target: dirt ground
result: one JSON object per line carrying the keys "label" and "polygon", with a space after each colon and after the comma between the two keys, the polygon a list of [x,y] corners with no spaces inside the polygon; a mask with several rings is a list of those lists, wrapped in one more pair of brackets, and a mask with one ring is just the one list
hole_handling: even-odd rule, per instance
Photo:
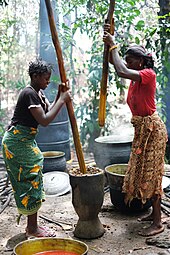
{"label": "dirt ground", "polygon": [[[166,255],[170,254],[170,244],[168,243],[170,231],[167,227],[168,219],[166,215],[163,216],[165,227],[165,231],[158,236],[153,238],[153,240],[166,240],[166,247],[161,248],[156,246],[160,244],[148,245],[146,242],[146,238],[138,235],[138,231],[148,224],[139,222],[136,220],[141,214],[126,215],[115,209],[110,200],[110,192],[106,191],[104,198],[104,203],[98,216],[106,231],[102,237],[91,240],[80,240],[87,244],[89,249],[88,255],[95,255],[99,254],[104,255],[125,255],[129,254],[136,255]],[[68,193],[58,197],[48,197],[39,211],[39,223],[47,226],[56,231],[56,236],[64,238],[78,239],[74,237],[73,232],[78,219],[78,216],[75,211],[72,204],[72,196],[71,191]],[[12,255],[12,251],[14,246],[25,239],[25,235],[26,217],[22,216],[19,225],[17,225],[16,220],[18,215],[15,204],[14,198],[12,197],[11,201],[4,211],[0,214],[0,255]],[[54,221],[54,223],[50,223],[50,222],[41,218],[43,216]],[[1,172],[1,179],[6,172]]]}

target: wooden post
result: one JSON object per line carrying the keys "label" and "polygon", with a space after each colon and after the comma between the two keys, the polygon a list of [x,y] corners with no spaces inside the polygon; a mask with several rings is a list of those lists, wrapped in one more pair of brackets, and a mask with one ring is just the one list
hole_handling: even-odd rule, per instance
{"label": "wooden post", "polygon": [[[48,16],[49,22],[52,38],[53,43],[55,48],[58,61],[60,76],[62,83],[66,83],[67,81],[66,73],[65,71],[63,58],[62,53],[55,24],[55,22],[50,0],[45,0]],[[86,168],[81,144],[76,120],[72,104],[72,102],[71,101],[66,104],[67,106],[68,113],[72,129],[73,136],[76,152],[80,169],[80,170],[83,174],[86,173]]]}
{"label": "wooden post", "polygon": [[[105,43],[104,45],[103,60],[102,78],[101,80],[100,95],[99,108],[98,121],[100,126],[103,127],[105,123],[106,111],[106,106],[107,88],[108,73],[109,63],[109,59],[108,61],[109,55],[109,48],[107,44]],[[107,16],[106,23],[109,23],[111,26],[110,33],[113,34],[114,34],[114,20],[113,16],[115,4],[115,0],[110,0],[110,2],[108,14]]]}

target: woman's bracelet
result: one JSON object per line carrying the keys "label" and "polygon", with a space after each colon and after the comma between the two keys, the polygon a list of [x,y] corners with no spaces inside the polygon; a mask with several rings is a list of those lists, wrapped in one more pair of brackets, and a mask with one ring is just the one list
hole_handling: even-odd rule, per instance
{"label": "woman's bracelet", "polygon": [[118,48],[118,45],[113,45],[113,46],[109,48],[109,52],[110,52],[114,49]]}

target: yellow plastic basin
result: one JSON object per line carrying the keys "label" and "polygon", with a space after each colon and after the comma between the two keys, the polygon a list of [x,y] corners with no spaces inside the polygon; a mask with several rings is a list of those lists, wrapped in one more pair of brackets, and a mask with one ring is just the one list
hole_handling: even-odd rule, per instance
{"label": "yellow plastic basin", "polygon": [[35,255],[36,253],[48,251],[56,251],[56,255],[58,250],[59,254],[61,254],[61,251],[65,252],[68,252],[68,255],[72,253],[74,253],[77,255],[86,255],[88,251],[88,246],[83,242],[75,240],[64,238],[38,238],[34,239],[28,240],[22,242],[15,246],[14,250],[14,254],[17,255]]}

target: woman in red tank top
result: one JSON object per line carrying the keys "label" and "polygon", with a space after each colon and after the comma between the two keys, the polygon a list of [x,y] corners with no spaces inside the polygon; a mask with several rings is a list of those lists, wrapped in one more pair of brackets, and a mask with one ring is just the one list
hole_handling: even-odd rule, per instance
{"label": "woman in red tank top", "polygon": [[162,192],[162,179],[164,171],[164,160],[167,138],[167,133],[165,125],[160,118],[156,110],[155,96],[156,90],[156,75],[153,69],[154,63],[152,56],[148,54],[143,46],[135,45],[129,47],[126,52],[125,56],[126,64],[121,59],[118,52],[117,47],[114,42],[114,37],[108,32],[110,28],[110,24],[104,24],[104,30],[103,41],[109,46],[110,58],[110,62],[113,64],[118,76],[131,80],[128,91],[127,102],[130,108],[132,115],[131,123],[134,125],[134,139],[132,144],[132,148],[127,171],[125,175],[124,182],[122,190],[125,194],[125,202],[130,203],[135,198],[141,199],[143,204],[150,199],[152,200],[152,210],[151,214],[139,219],[141,221],[152,221],[152,224],[147,228],[141,230],[139,234],[143,236],[150,236],[158,234],[164,231],[164,228],[161,221],[161,207],[160,203]]}

